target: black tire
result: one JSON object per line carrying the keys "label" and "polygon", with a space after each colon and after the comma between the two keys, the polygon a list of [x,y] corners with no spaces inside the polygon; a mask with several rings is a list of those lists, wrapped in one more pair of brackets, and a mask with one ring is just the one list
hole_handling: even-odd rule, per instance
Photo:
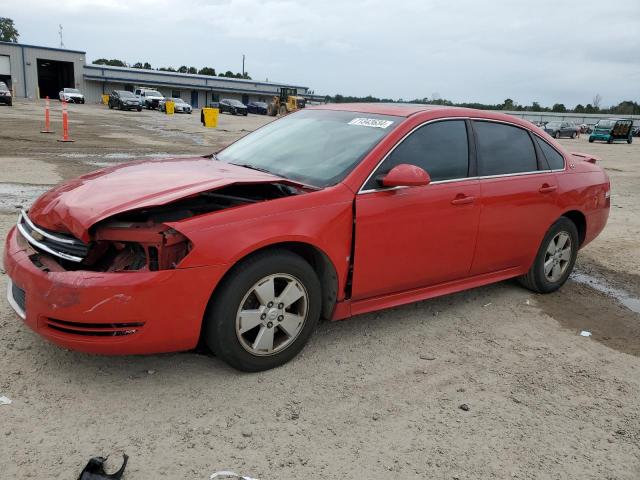
{"label": "black tire", "polygon": [[559,139],[560,137],[560,131],[556,131],[554,135],[554,138]]}
{"label": "black tire", "polygon": [[108,105],[109,109],[113,109],[113,106],[110,102]]}
{"label": "black tire", "polygon": [[575,139],[577,137],[577,133],[575,132],[573,132],[571,136],[572,139]]}
{"label": "black tire", "polygon": [[142,107],[138,106],[136,110],[139,112],[143,111],[142,110]]}
{"label": "black tire", "polygon": [[630,137],[627,139],[627,143],[630,144],[631,144],[633,140],[632,137]]}
{"label": "black tire", "polygon": [[607,141],[608,144],[612,144],[613,142],[613,138],[610,137]]}
{"label": "black tire", "polygon": [[[203,338],[208,348],[232,367],[242,371],[251,372],[263,371],[282,365],[290,360],[300,352],[314,331],[320,315],[322,294],[320,283],[313,269],[302,257],[286,250],[272,250],[250,257],[234,267],[215,292],[204,319]],[[266,277],[277,273],[292,275],[305,287],[308,297],[307,315],[301,330],[290,344],[282,350],[270,355],[254,355],[243,347],[236,333],[236,316],[245,296],[257,282]]]}
{"label": "black tire", "polygon": [[[519,282],[528,289],[538,293],[548,293],[553,292],[560,288],[566,281],[573,269],[576,259],[579,246],[579,240],[577,227],[571,220],[563,216],[558,219],[550,228],[544,238],[539,249],[532,266],[526,274],[518,278]],[[556,281],[550,281],[546,276],[544,272],[544,263],[548,248],[551,242],[558,234],[563,232],[568,234],[571,242],[571,256],[566,268],[560,278]]]}
{"label": "black tire", "polygon": [[589,143],[593,143],[594,141],[595,140],[591,137],[589,137]]}

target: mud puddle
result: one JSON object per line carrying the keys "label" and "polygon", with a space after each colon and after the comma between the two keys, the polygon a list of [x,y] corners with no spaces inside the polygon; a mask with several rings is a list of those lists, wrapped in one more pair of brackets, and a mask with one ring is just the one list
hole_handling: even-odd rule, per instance
{"label": "mud puddle", "polygon": [[37,185],[6,183],[0,183],[0,210],[12,212],[15,212],[23,208],[29,208],[34,201],[41,195],[54,186],[52,185]]}
{"label": "mud puddle", "polygon": [[[573,273],[569,280],[559,291],[552,294],[536,296],[537,303],[544,312],[558,321],[561,325],[574,331],[577,342],[594,340],[603,343],[616,350],[640,357],[640,299],[622,288],[615,286],[603,277],[578,271]],[[590,338],[580,337],[579,333],[584,330],[592,333]]]}

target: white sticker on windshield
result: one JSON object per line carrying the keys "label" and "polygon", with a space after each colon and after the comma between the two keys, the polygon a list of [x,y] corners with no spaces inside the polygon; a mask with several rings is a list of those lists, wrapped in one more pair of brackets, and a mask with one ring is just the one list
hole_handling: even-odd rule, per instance
{"label": "white sticker on windshield", "polygon": [[350,125],[354,125],[385,129],[394,123],[393,121],[376,119],[368,118],[355,118],[347,123]]}

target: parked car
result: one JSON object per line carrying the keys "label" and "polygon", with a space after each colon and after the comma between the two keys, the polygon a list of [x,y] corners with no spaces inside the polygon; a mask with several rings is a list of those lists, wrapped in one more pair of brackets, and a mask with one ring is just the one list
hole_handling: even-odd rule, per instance
{"label": "parked car", "polygon": [[639,137],[640,137],[640,126],[637,126],[632,128],[632,136]]}
{"label": "parked car", "polygon": [[589,142],[594,142],[595,140],[604,141],[610,144],[618,140],[625,141],[630,144],[633,142],[632,133],[633,120],[629,119],[622,119],[614,118],[612,119],[603,119],[598,121],[594,127],[593,131],[590,135]]}
{"label": "parked car", "polygon": [[166,101],[169,100],[173,101],[175,104],[174,108],[176,113],[187,113],[192,114],[192,106],[180,98],[172,97],[174,98],[170,98],[164,99],[159,102],[159,107],[160,111],[165,112],[166,110]]}
{"label": "parked car", "polygon": [[109,95],[108,105],[110,109],[116,108],[122,110],[134,110],[141,111],[142,107],[138,98],[132,93],[128,91],[122,90],[115,90]]}
{"label": "parked car", "polygon": [[564,136],[565,137],[576,138],[579,132],[578,128],[574,125],[568,122],[551,121],[547,123],[544,127],[544,131],[556,139]]}
{"label": "parked car", "polygon": [[279,366],[294,357],[308,341],[321,317],[336,320],[517,277],[530,290],[544,294],[561,288],[571,272],[578,252],[604,229],[610,209],[610,183],[606,173],[589,154],[571,154],[529,122],[502,113],[442,106],[366,104],[332,104],[294,112],[239,139],[216,155],[149,160],[110,167],[58,186],[38,198],[9,232],[3,254],[11,304],[27,325],[45,338],[65,348],[103,354],[137,354],[189,350],[202,342],[233,367],[252,372]]}
{"label": "parked car", "polygon": [[76,103],[85,104],[85,98],[83,94],[77,89],[73,88],[63,88],[59,93],[59,97],[60,101],[65,101],[69,103]]}
{"label": "parked car", "polygon": [[3,103],[9,106],[12,106],[12,95],[10,90],[6,83],[2,81],[0,81],[0,103]]}
{"label": "parked car", "polygon": [[242,115],[247,116],[248,112],[247,108],[244,104],[237,100],[233,99],[222,99],[218,104],[219,112],[222,113],[226,112],[235,115]]}
{"label": "parked car", "polygon": [[166,98],[159,92],[157,90],[141,88],[137,88],[134,92],[135,96],[138,97],[141,104],[148,109],[157,109],[159,106],[159,102]]}
{"label": "parked car", "polygon": [[248,113],[260,114],[265,115],[267,114],[267,104],[264,102],[251,102],[246,105],[248,106],[247,107]]}

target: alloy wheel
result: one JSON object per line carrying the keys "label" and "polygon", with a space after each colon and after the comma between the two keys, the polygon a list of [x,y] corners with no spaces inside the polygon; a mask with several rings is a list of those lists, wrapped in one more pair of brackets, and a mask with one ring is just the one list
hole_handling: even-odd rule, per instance
{"label": "alloy wheel", "polygon": [[244,296],[237,311],[235,328],[237,338],[244,349],[253,355],[259,356],[272,355],[283,350],[293,343],[303,329],[307,316],[309,305],[309,297],[306,289],[300,281],[291,275],[283,273],[277,273],[263,278],[254,284]]}
{"label": "alloy wheel", "polygon": [[572,244],[570,235],[567,232],[561,231],[552,238],[545,253],[544,264],[544,274],[547,280],[551,282],[556,282],[560,280],[566,271],[570,263],[572,254]]}

